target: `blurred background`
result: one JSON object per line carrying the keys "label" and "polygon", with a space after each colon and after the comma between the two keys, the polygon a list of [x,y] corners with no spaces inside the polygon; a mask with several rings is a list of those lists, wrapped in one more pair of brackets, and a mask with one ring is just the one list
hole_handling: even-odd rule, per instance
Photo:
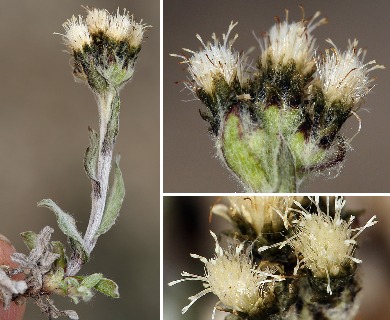
{"label": "blurred background", "polygon": [[[62,208],[75,216],[79,229],[84,232],[88,222],[90,207],[90,183],[85,174],[83,167],[84,152],[88,144],[88,126],[97,129],[98,115],[94,96],[85,85],[74,82],[68,54],[60,36],[52,32],[63,33],[62,23],[75,14],[85,15],[85,11],[80,5],[105,8],[112,12],[119,7],[128,9],[138,19],[154,27],[148,30],[135,70],[134,78],[121,92],[122,103],[119,135],[114,152],[121,153],[121,167],[126,186],[126,195],[118,222],[110,232],[100,238],[89,263],[81,270],[81,274],[101,273],[119,283],[121,299],[111,299],[99,294],[89,303],[72,304],[67,298],[53,297],[58,307],[76,310],[81,319],[157,319],[159,315],[159,39],[159,0],[136,0],[61,1],[25,0],[17,1],[3,0],[0,15],[0,37],[1,41],[0,62],[1,77],[0,84],[0,193],[1,219],[0,232],[10,239],[18,251],[27,253],[27,249],[19,236],[20,232],[28,230],[39,232],[46,224],[55,227],[54,239],[66,241],[57,227],[54,214],[47,209],[36,207],[36,203],[44,198],[51,198]],[[45,319],[36,306],[29,302],[25,319]]]}
{"label": "blurred background", "polygon": [[[190,253],[195,253],[209,259],[214,256],[215,243],[208,230],[217,233],[232,227],[223,219],[215,215],[209,223],[211,206],[223,199],[215,197],[164,197],[164,237],[164,273],[163,278],[164,320],[184,320],[188,319],[205,320],[211,319],[212,311],[218,299],[214,294],[208,294],[196,301],[183,316],[180,310],[189,303],[188,297],[194,295],[203,289],[200,281],[189,281],[170,287],[166,284],[171,281],[181,279],[180,272],[185,271],[193,274],[204,275],[204,264],[198,260],[190,257]],[[365,209],[365,213],[359,220],[362,225],[375,214],[379,223],[365,230],[358,238],[359,247],[356,256],[364,261],[358,268],[359,275],[362,281],[361,306],[356,320],[366,320],[370,319],[383,320],[389,319],[390,309],[389,301],[390,291],[390,236],[388,231],[390,227],[390,197],[361,197],[347,196],[346,208],[358,210]],[[215,320],[223,320],[227,313],[217,311]]]}
{"label": "blurred background", "polygon": [[[200,118],[198,110],[203,107],[184,86],[183,81],[187,80],[186,64],[179,64],[181,59],[170,57],[168,53],[182,53],[181,48],[198,49],[202,46],[195,36],[197,32],[205,42],[210,40],[213,32],[221,39],[221,34],[227,32],[230,21],[239,21],[233,32],[239,35],[233,47],[238,51],[246,50],[253,46],[256,50],[250,56],[252,60],[261,52],[252,31],[258,36],[269,29],[274,23],[274,16],[279,16],[282,21],[285,17],[285,8],[289,9],[289,21],[299,21],[302,16],[299,4],[304,6],[306,17],[311,17],[318,9],[330,22],[314,31],[319,50],[323,51],[330,46],[324,41],[330,37],[338,47],[345,50],[349,39],[357,38],[360,46],[367,49],[366,61],[374,60],[388,67],[390,44],[385,33],[389,30],[388,13],[390,9],[390,2],[385,0],[365,1],[344,0],[346,1],[296,0],[263,1],[255,0],[238,1],[234,0],[218,1],[200,0],[196,1],[164,0],[164,192],[237,192],[242,191],[237,183],[215,157],[214,143],[207,132],[207,123]],[[388,164],[390,156],[389,122],[390,112],[388,105],[390,98],[390,76],[388,69],[373,71],[371,76],[375,77],[377,85],[367,97],[365,102],[358,114],[362,120],[362,129],[352,143],[353,150],[347,153],[345,167],[336,179],[321,177],[303,186],[302,191],[319,192],[388,192],[390,188],[390,168]],[[345,135],[352,137],[358,128],[357,120],[352,117],[344,126]]]}

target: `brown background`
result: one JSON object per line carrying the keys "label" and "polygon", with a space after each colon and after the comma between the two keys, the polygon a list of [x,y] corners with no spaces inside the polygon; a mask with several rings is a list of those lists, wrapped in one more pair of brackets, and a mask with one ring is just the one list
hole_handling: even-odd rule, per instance
{"label": "brown background", "polygon": [[[204,264],[198,260],[190,257],[190,253],[195,253],[210,259],[214,255],[215,243],[208,230],[219,232],[232,227],[227,222],[216,215],[209,224],[210,207],[214,204],[221,201],[221,198],[213,197],[164,197],[164,274],[163,278],[164,292],[164,320],[210,320],[213,308],[218,299],[212,294],[208,294],[195,302],[185,314],[181,315],[181,309],[189,303],[188,297],[200,292],[203,288],[199,281],[189,281],[170,287],[166,283],[181,278],[180,274],[183,270],[193,274],[204,275]],[[348,196],[346,208],[353,209],[366,209],[365,215],[360,220],[362,226],[372,215],[377,215],[378,224],[367,229],[357,238],[359,246],[356,256],[363,260],[358,270],[362,283],[361,307],[356,320],[374,319],[379,320],[388,320],[390,312],[389,298],[390,294],[390,236],[388,231],[390,227],[390,197],[358,197]],[[215,320],[223,320],[227,313],[217,311]]]}
{"label": "brown background", "polygon": [[[221,34],[226,31],[231,20],[238,21],[238,25],[234,30],[239,36],[234,45],[235,50],[246,50],[253,45],[256,49],[251,58],[257,56],[259,52],[258,45],[252,33],[253,29],[258,34],[272,27],[274,15],[285,19],[284,8],[290,9],[290,21],[301,19],[301,12],[297,5],[303,4],[307,16],[312,16],[318,9],[329,20],[328,24],[313,31],[320,51],[330,46],[324,41],[330,37],[339,48],[345,49],[349,39],[358,38],[360,46],[368,49],[366,61],[374,59],[380,64],[389,65],[390,44],[389,39],[389,20],[390,2],[385,0],[365,1],[346,0],[312,1],[290,1],[230,0],[220,1],[200,0],[196,1],[164,0],[164,7],[164,192],[232,192],[241,191],[237,183],[214,157],[214,144],[206,132],[207,124],[200,118],[198,110],[202,105],[200,101],[195,101],[189,90],[183,90],[184,84],[174,82],[185,80],[188,75],[184,65],[179,64],[180,59],[170,57],[168,53],[180,53],[182,47],[197,50],[202,46],[195,36],[198,32],[206,42],[214,31],[221,39]],[[373,71],[372,76],[377,78],[377,85],[368,96],[359,115],[362,119],[362,130],[352,143],[353,150],[348,153],[344,168],[336,179],[321,178],[307,184],[301,191],[320,192],[390,192],[390,168],[389,163],[390,153],[389,124],[390,110],[389,106],[390,94],[389,88],[390,80],[388,69]],[[357,131],[357,121],[351,118],[343,128],[350,137]],[[192,100],[187,103],[182,100]]]}
{"label": "brown background", "polygon": [[[81,274],[100,272],[116,281],[120,287],[121,299],[110,299],[99,294],[89,303],[72,304],[68,298],[53,297],[62,308],[73,308],[79,313],[80,319],[157,319],[159,315],[159,6],[159,0],[94,1],[24,0],[18,1],[2,0],[0,14],[0,172],[0,232],[9,237],[19,251],[28,252],[18,234],[29,229],[37,232],[46,225],[55,226],[55,217],[49,210],[36,207],[36,203],[43,198],[52,198],[65,210],[74,214],[80,230],[84,231],[87,225],[90,207],[90,184],[83,170],[83,156],[88,143],[88,125],[97,129],[97,107],[93,96],[84,84],[74,83],[68,55],[60,37],[52,32],[63,32],[62,23],[73,14],[86,14],[81,5],[107,8],[110,12],[123,7],[135,13],[135,18],[153,26],[148,32],[136,66],[134,78],[122,91],[121,125],[116,150],[121,153],[121,166],[126,186],[126,196],[118,223],[110,232],[100,238],[92,256],[91,262],[82,269]],[[25,319],[45,319],[36,306],[29,303]],[[64,239],[56,226],[53,239]]]}

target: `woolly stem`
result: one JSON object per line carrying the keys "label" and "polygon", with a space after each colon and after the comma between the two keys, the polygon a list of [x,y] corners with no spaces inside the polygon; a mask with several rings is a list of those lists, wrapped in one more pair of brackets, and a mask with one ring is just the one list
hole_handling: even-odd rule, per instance
{"label": "woolly stem", "polygon": [[[93,187],[91,194],[91,212],[88,226],[84,238],[84,244],[87,251],[90,255],[95,246],[98,238],[97,233],[103,217],[109,186],[109,178],[111,167],[114,143],[116,135],[111,136],[109,132],[110,118],[115,107],[114,103],[119,103],[119,98],[117,93],[113,90],[97,95],[97,100],[99,111],[99,139],[98,162],[96,170],[96,178],[99,185],[99,189],[97,192]],[[68,263],[67,274],[69,276],[75,275],[80,270],[83,263],[81,259],[75,257]]]}

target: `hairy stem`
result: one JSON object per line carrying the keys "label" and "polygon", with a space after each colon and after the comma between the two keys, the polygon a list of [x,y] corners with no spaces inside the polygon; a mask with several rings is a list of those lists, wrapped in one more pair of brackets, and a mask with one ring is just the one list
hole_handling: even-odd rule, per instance
{"label": "hairy stem", "polygon": [[97,170],[97,178],[100,185],[100,192],[96,192],[92,189],[91,197],[92,201],[91,214],[88,227],[84,237],[85,245],[89,253],[93,250],[97,240],[96,235],[98,229],[101,223],[104,211],[108,190],[109,177],[111,166],[113,151],[113,144],[108,144],[112,147],[105,148],[104,143],[106,138],[107,126],[111,113],[111,108],[113,100],[114,94],[111,92],[105,95],[98,96],[98,103],[100,111],[100,123],[99,146],[99,154]]}
{"label": "hairy stem", "polygon": [[[96,178],[99,185],[98,189],[92,187],[91,198],[91,213],[88,226],[84,238],[84,244],[87,251],[90,255],[96,244],[97,240],[97,232],[101,224],[105,208],[109,185],[109,176],[110,174],[115,136],[111,136],[108,132],[110,130],[109,125],[111,115],[114,107],[114,103],[119,102],[117,93],[113,90],[96,96],[99,110],[99,139],[98,162],[96,170]],[[77,274],[82,265],[82,260],[74,256],[69,264],[67,270],[67,275],[69,276]]]}

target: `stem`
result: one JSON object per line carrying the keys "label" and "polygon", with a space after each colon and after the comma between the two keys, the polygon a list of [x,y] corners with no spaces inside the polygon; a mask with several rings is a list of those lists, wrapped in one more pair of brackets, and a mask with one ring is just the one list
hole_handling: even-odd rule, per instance
{"label": "stem", "polygon": [[105,95],[98,96],[98,103],[101,115],[100,120],[99,149],[99,154],[96,178],[100,184],[100,193],[96,193],[93,189],[91,195],[92,203],[91,210],[91,214],[87,230],[84,237],[84,241],[88,252],[91,252],[96,244],[97,239],[96,234],[102,220],[107,196],[108,190],[109,177],[111,166],[113,151],[112,147],[107,150],[103,150],[103,143],[106,136],[107,126],[111,113],[111,107],[114,96],[113,92],[109,92]]}
{"label": "stem", "polygon": [[[113,101],[117,94],[115,91],[109,91],[105,93],[97,96],[97,100],[99,111],[99,139],[98,162],[96,170],[96,178],[100,186],[100,192],[97,192],[93,187],[91,194],[91,213],[88,226],[84,238],[84,244],[87,251],[90,255],[96,244],[97,240],[97,232],[100,226],[103,217],[109,186],[109,178],[112,160],[114,143],[109,143],[107,149],[107,143],[105,144],[107,136],[106,134],[109,129],[108,126],[113,107]],[[71,260],[68,265],[67,272],[66,272],[68,276],[75,275],[80,270],[83,263],[79,257],[71,257]]]}
{"label": "stem", "polygon": [[74,255],[73,254],[70,258],[70,260],[67,266],[66,272],[66,276],[73,276],[77,274],[83,264],[82,260],[78,257]]}

